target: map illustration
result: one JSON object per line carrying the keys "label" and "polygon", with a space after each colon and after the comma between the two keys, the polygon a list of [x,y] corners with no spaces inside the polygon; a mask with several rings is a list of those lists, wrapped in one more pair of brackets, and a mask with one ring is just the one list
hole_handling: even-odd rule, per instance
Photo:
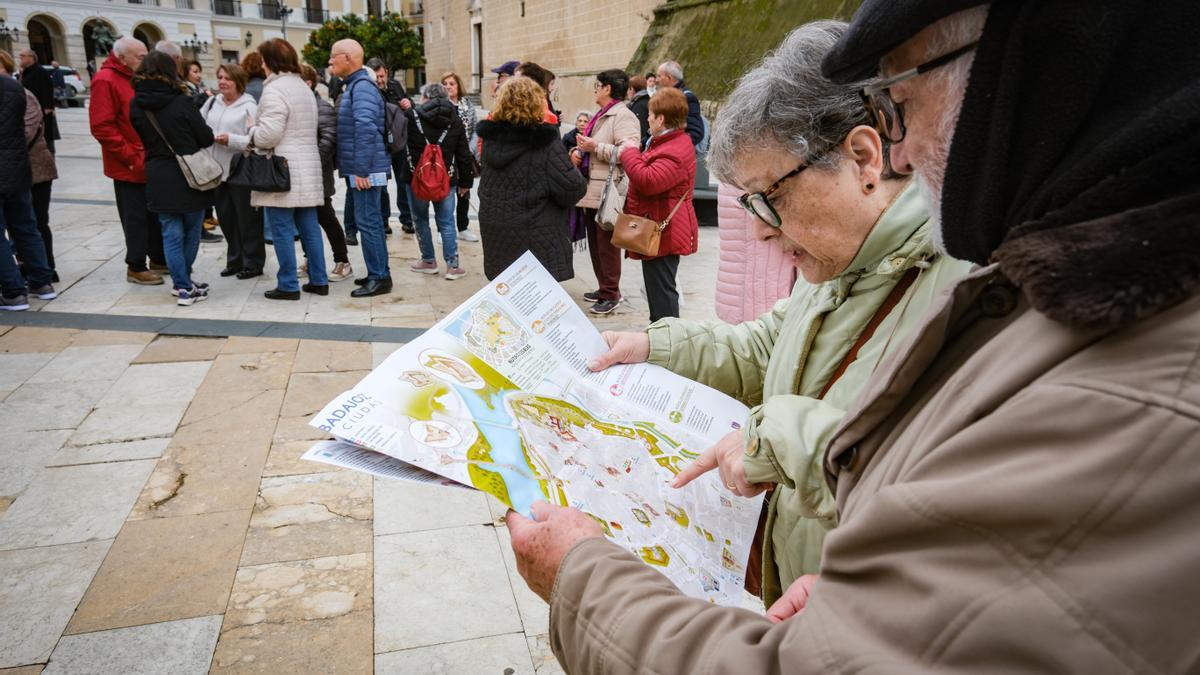
{"label": "map illustration", "polygon": [[665,574],[685,593],[726,605],[740,602],[748,554],[762,501],[731,496],[712,472],[678,490],[669,486],[674,476],[721,436],[744,423],[746,411],[739,403],[654,366],[622,366],[594,375],[579,366],[604,346],[594,327],[531,256],[524,257],[498,279],[509,290],[502,296],[486,288],[419,339],[399,349],[357,386],[329,404],[311,423],[347,442],[491,494],[526,516],[536,500],[578,508],[597,521],[605,535]]}

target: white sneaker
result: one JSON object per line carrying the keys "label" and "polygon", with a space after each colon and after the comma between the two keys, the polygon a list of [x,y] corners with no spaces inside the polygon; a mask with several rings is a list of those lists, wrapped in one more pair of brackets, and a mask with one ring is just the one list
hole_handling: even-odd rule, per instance
{"label": "white sneaker", "polygon": [[474,242],[479,242],[480,240],[479,236],[471,230],[463,230],[458,233],[458,238],[463,241]]}
{"label": "white sneaker", "polygon": [[337,263],[332,271],[328,276],[330,282],[339,282],[351,277],[354,273],[351,265],[348,261],[341,263]]}

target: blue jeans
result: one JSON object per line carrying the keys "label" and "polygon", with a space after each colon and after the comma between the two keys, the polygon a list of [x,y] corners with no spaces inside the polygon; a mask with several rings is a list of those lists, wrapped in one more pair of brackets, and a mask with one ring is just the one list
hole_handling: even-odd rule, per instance
{"label": "blue jeans", "polygon": [[189,290],[195,285],[189,276],[198,253],[205,211],[200,210],[182,214],[174,214],[158,213],[158,219],[161,225],[164,254],[169,272],[175,289]]}
{"label": "blue jeans", "polygon": [[[450,194],[441,201],[433,203],[435,220],[441,237],[443,257],[449,267],[458,267],[456,211],[456,188],[452,183]],[[418,237],[422,262],[436,262],[436,255],[431,237],[428,214],[430,202],[419,199],[413,195],[410,188],[409,195],[414,227]]]}
{"label": "blue jeans", "polygon": [[[48,266],[44,244],[38,230],[30,189],[17,192],[0,194],[0,290],[6,298],[27,295],[26,281],[22,276],[13,258],[14,247],[24,266],[30,286],[40,287],[51,282],[52,273]],[[3,235],[6,230],[7,238]]]}
{"label": "blue jeans", "polygon": [[[343,226],[347,236],[357,236],[359,230],[355,216],[355,203],[352,195],[357,191],[353,179],[346,179],[348,188],[345,198],[343,217]],[[381,223],[386,223],[390,217],[390,199],[386,186],[380,186],[376,188],[380,193],[379,204]]]}
{"label": "blue jeans", "polygon": [[308,259],[308,272],[311,285],[323,286],[328,284],[324,253],[324,246],[321,231],[317,220],[316,207],[283,208],[279,207],[264,207],[264,219],[272,234],[273,244],[279,266],[276,285],[278,290],[288,292],[299,291],[293,232],[299,231],[302,248]]}
{"label": "blue jeans", "polygon": [[[348,190],[345,197],[343,213],[343,226],[347,235],[357,235],[358,229],[354,216],[354,203],[351,195],[355,190],[353,180],[347,179]],[[397,206],[399,213],[399,219],[403,226],[412,227],[412,220],[408,204],[407,185],[398,182]],[[381,220],[384,224],[390,219],[391,211],[389,192],[387,186],[380,186],[380,200]]]}
{"label": "blue jeans", "polygon": [[[361,247],[367,270],[367,278],[378,280],[390,279],[390,272],[388,264],[387,242],[382,219],[380,198],[382,187],[372,187],[364,190],[350,189],[349,194],[354,207],[353,214],[356,229],[359,233]],[[347,224],[351,218],[347,216]]]}

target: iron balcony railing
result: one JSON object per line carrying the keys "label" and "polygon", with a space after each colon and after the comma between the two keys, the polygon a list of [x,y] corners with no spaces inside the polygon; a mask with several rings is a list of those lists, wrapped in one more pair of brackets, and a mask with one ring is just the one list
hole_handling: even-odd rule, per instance
{"label": "iron balcony railing", "polygon": [[242,15],[241,8],[241,4],[240,0],[211,0],[211,11],[216,15],[240,17]]}
{"label": "iron balcony railing", "polygon": [[322,24],[329,20],[329,11],[322,9],[309,7],[305,7],[304,13],[305,21],[314,24]]}

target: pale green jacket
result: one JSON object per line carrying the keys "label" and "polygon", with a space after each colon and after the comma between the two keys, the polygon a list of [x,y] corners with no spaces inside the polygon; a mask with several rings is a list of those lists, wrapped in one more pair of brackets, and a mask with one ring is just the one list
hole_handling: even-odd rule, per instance
{"label": "pale green jacket", "polygon": [[[824,535],[836,525],[835,506],[825,480],[822,462],[826,442],[884,355],[895,350],[944,288],[967,272],[971,265],[935,252],[926,205],[914,184],[908,186],[882,215],[851,263],[841,275],[821,284],[797,283],[791,295],[758,319],[737,325],[666,318],[649,326],[650,362],[724,392],[753,407],[746,431],[745,472],[750,483],[778,483],[771,497],[763,555],[763,597],[769,606],[800,575],[819,572]],[[817,397],[901,277],[915,265],[921,270],[917,278],[823,399]]]}

